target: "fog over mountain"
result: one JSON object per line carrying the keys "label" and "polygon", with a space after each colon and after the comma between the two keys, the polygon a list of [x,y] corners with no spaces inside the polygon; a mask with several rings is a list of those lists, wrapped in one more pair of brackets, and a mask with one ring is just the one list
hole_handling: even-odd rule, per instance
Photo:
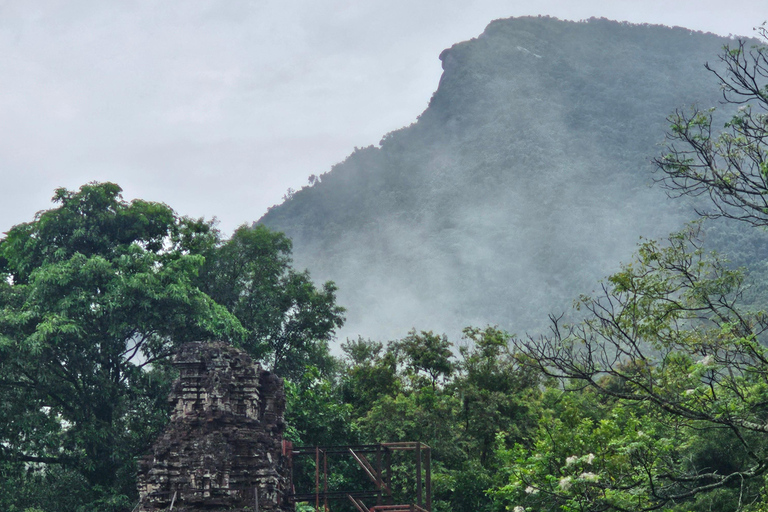
{"label": "fog over mountain", "polygon": [[455,339],[463,326],[496,324],[518,334],[545,326],[548,313],[565,311],[579,294],[593,291],[600,280],[630,258],[640,237],[662,237],[694,217],[690,205],[668,199],[662,189],[652,186],[652,158],[659,154],[667,125],[666,118],[675,108],[719,106],[720,95],[715,77],[703,68],[706,61],[714,65],[726,38],[679,28],[620,23],[602,19],[571,23],[541,16],[493,21],[478,38],[452,46],[440,55],[444,72],[429,106],[413,125],[385,135],[378,147],[362,148],[272,209],[259,222],[288,234],[293,239],[296,267],[308,267],[316,280],[333,280],[339,285],[339,303],[349,309],[341,338],[359,335],[379,339],[402,337],[411,327],[446,332]]}

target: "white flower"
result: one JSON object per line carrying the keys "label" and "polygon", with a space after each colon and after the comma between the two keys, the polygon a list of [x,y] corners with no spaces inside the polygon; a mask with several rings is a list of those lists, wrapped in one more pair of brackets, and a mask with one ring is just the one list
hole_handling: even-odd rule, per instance
{"label": "white flower", "polygon": [[586,480],[584,481],[594,482],[598,480],[599,476],[591,472],[585,472],[580,475],[579,474],[579,479]]}
{"label": "white flower", "polygon": [[578,459],[579,458],[575,455],[571,456],[566,458],[566,466],[569,466],[575,463]]}
{"label": "white flower", "polygon": [[524,507],[520,506],[515,506],[513,510],[513,512],[525,512],[525,511]]}
{"label": "white flower", "polygon": [[566,476],[568,477],[561,478],[559,481],[559,486],[563,491],[567,491],[571,488],[572,484],[572,480],[570,476]]}
{"label": "white flower", "polygon": [[687,389],[685,392],[686,395],[691,395],[695,393],[695,389]]}
{"label": "white flower", "polygon": [[525,492],[527,494],[535,495],[536,494],[540,491],[539,490],[529,485],[530,486],[526,487]]}
{"label": "white flower", "polygon": [[591,465],[593,462],[595,458],[595,456],[593,453],[589,453],[586,457],[585,460],[587,464]]}

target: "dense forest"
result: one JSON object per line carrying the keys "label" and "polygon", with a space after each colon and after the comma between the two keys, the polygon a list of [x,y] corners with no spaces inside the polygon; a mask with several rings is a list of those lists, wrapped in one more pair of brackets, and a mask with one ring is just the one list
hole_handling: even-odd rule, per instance
{"label": "dense forest", "polygon": [[[641,240],[630,257],[588,295],[579,295],[572,313],[539,311],[549,328],[544,334],[516,335],[488,324],[465,327],[456,338],[420,328],[387,342],[361,337],[346,339],[335,356],[329,346],[346,318],[334,283],[315,284],[308,272],[294,268],[291,239],[262,225],[241,227],[227,239],[205,220],[181,217],[165,204],[123,199],[118,184],[90,183],[75,191],[57,189],[53,208],[9,230],[0,241],[0,509],[15,512],[130,512],[136,504],[135,459],[145,452],[168,418],[166,397],[174,375],[168,360],[184,340],[223,340],[241,347],[286,379],[288,437],[297,444],[321,445],[392,441],[423,441],[432,447],[434,511],[768,511],[768,353],[765,336],[768,318],[759,308],[768,295],[764,281],[754,280],[768,263],[760,235],[768,225],[768,35],[763,29],[762,41],[733,41],[710,56],[713,85],[728,115],[701,106],[668,111],[666,144],[656,149],[653,165],[657,185],[698,219],[665,237]],[[409,483],[396,463],[395,492],[406,492]],[[731,262],[711,249],[713,242],[736,250]],[[329,483],[341,487],[352,473]]]}

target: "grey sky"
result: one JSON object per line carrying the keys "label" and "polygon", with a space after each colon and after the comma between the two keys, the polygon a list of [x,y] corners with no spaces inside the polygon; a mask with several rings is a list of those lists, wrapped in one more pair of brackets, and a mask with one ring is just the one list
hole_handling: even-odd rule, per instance
{"label": "grey sky", "polygon": [[300,188],[311,174],[324,173],[356,148],[378,143],[384,134],[413,122],[425,108],[441,74],[439,52],[453,44],[479,35],[492,19],[537,14],[577,20],[593,16],[635,22],[675,25],[722,34],[753,35],[752,28],[768,18],[766,0],[604,0],[600,1],[402,0],[189,0],[172,2],[167,0],[0,0],[0,232],[31,219],[36,211],[49,208],[53,189],[62,186],[73,189],[91,180],[119,182],[127,197],[166,202],[181,214],[219,218],[224,231],[257,219],[290,188]]}

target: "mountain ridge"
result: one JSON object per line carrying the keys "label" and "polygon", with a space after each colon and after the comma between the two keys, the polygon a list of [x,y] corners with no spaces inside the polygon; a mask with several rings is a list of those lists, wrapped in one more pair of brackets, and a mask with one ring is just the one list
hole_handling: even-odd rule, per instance
{"label": "mountain ridge", "polygon": [[341,336],[362,336],[382,339],[400,337],[413,327],[447,332],[455,338],[463,326],[493,324],[518,333],[544,327],[548,313],[567,310],[572,300],[596,287],[600,279],[629,259],[640,236],[660,238],[694,216],[689,203],[669,201],[662,190],[650,187],[653,159],[667,127],[666,118],[674,109],[696,102],[702,108],[718,106],[719,92],[715,78],[703,68],[706,61],[713,62],[727,38],[680,28],[623,23],[594,18],[580,23],[547,18],[526,17],[492,21],[479,37],[456,44],[440,53],[444,72],[428,106],[413,124],[385,135],[379,145],[358,149],[314,182],[272,208],[258,221],[293,238],[296,266],[309,268],[316,280],[333,279],[339,286],[339,303],[348,308],[348,323]]}

